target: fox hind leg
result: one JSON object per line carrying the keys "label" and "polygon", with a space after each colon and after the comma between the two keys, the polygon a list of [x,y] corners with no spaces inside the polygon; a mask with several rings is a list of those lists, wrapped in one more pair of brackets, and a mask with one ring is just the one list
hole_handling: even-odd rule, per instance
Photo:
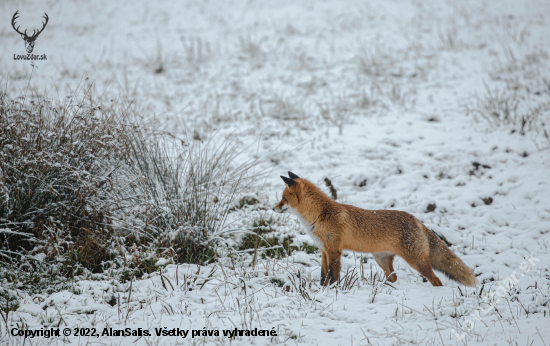
{"label": "fox hind leg", "polygon": [[424,277],[434,286],[443,286],[439,278],[435,274],[432,269],[431,261],[430,261],[429,255],[427,256],[413,259],[409,258],[403,257],[409,264],[413,268],[416,270]]}
{"label": "fox hind leg", "polygon": [[394,274],[393,262],[395,254],[388,252],[379,252],[377,253],[373,253],[373,256],[378,265],[384,270],[386,277],[387,281],[394,283],[397,279],[395,272]]}

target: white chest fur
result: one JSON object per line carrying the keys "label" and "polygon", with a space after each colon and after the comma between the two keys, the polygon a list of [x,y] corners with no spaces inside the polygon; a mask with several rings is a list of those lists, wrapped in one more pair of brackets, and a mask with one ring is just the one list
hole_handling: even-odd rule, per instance
{"label": "white chest fur", "polygon": [[304,228],[307,234],[310,236],[314,243],[319,249],[324,250],[324,248],[323,243],[319,237],[315,235],[314,231],[314,227],[298,213],[296,209],[289,207],[288,209],[290,213],[297,216],[298,219]]}

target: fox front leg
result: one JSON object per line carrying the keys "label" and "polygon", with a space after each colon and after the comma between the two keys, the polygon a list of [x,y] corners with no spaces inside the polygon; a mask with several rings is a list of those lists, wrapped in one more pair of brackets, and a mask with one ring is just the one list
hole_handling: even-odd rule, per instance
{"label": "fox front leg", "polygon": [[327,254],[323,251],[321,251],[322,255],[322,263],[321,274],[321,285],[325,285],[328,284],[328,273],[329,269],[328,262],[328,258]]}
{"label": "fox front leg", "polygon": [[328,253],[328,279],[325,285],[332,284],[337,281],[339,280],[339,276],[341,264],[341,252],[330,252],[332,253]]}

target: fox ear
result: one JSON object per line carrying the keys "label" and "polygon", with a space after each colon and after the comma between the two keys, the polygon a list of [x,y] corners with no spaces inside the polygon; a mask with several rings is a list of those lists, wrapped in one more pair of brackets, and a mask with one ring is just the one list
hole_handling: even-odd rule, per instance
{"label": "fox ear", "polygon": [[288,174],[291,179],[299,179],[300,177],[293,173],[289,171]]}
{"label": "fox ear", "polygon": [[291,187],[296,184],[295,180],[282,176],[280,176],[283,180],[288,186],[289,187]]}

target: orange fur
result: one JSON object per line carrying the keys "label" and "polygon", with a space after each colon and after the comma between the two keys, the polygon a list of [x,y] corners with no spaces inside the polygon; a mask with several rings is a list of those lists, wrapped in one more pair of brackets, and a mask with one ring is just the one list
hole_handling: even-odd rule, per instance
{"label": "orange fur", "polygon": [[439,270],[455,281],[468,286],[475,286],[477,281],[472,270],[463,263],[455,254],[451,252],[443,241],[413,216],[403,211],[385,210],[366,210],[334,201],[328,197],[312,183],[289,172],[290,178],[282,177],[287,185],[280,202],[272,210],[281,213],[289,212],[297,215],[308,233],[314,240],[322,252],[322,264],[321,281],[325,286],[339,279],[341,253],[345,249],[360,252],[372,252],[376,261],[385,272],[388,281],[395,282],[397,278],[393,268],[393,259],[396,254],[401,257],[430,282],[433,286],[443,286],[431,268]]}

